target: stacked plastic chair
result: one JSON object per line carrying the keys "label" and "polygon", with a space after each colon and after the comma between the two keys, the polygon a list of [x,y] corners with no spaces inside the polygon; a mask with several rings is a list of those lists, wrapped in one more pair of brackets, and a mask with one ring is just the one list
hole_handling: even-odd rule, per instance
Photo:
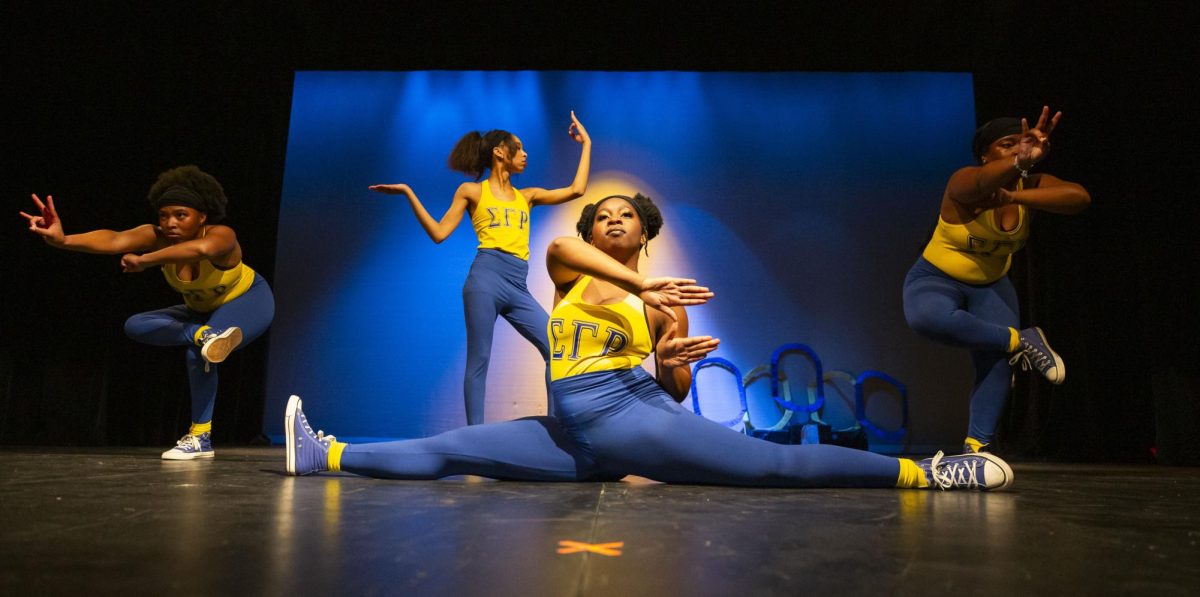
{"label": "stacked plastic chair", "polygon": [[[889,441],[898,441],[906,436],[909,424],[909,410],[907,389],[904,384],[887,374],[879,371],[869,370],[859,374],[855,381],[855,415],[860,425],[876,437]],[[864,388],[866,383],[872,380],[876,380],[894,387],[898,390],[901,398],[902,412],[902,423],[899,428],[889,431],[881,428],[870,421],[866,414],[866,400]]]}
{"label": "stacked plastic chair", "polygon": [[[737,391],[739,411],[736,416],[726,421],[716,421],[732,428],[741,427],[743,432],[753,437],[784,444],[831,444],[864,449],[868,448],[868,434],[891,443],[906,436],[909,424],[907,389],[901,382],[883,372],[872,370],[865,371],[857,376],[841,370],[825,371],[817,353],[808,344],[790,343],[781,346],[774,351],[769,365],[760,365],[743,375],[733,363],[723,358],[713,357],[700,361],[694,366],[691,390],[694,413],[703,416],[698,381],[700,371],[714,366],[731,373]],[[867,418],[867,399],[865,388],[868,382],[880,382],[894,387],[899,393],[904,420],[899,428],[887,431]],[[825,385],[839,380],[852,383],[854,390],[854,425],[837,428],[822,420],[821,413],[826,404]],[[771,382],[771,400],[778,409],[779,417],[770,427],[756,427],[751,420],[746,388],[765,378]],[[806,385],[806,400],[802,404],[793,399],[792,386],[780,365],[785,356],[796,353],[804,355],[810,360],[815,373],[813,382]]]}

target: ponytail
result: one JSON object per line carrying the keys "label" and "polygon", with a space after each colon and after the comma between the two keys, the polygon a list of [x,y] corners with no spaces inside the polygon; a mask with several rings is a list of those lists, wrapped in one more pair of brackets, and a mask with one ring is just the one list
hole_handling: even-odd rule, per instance
{"label": "ponytail", "polygon": [[491,166],[493,149],[498,146],[503,145],[508,149],[510,156],[516,151],[512,133],[497,129],[482,135],[477,131],[468,132],[455,144],[448,158],[448,165],[450,169],[472,176],[478,181],[486,170]]}

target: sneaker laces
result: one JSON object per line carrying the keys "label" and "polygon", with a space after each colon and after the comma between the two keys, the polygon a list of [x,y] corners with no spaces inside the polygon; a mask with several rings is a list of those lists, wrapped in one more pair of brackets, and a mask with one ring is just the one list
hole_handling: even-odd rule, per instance
{"label": "sneaker laces", "polygon": [[322,429],[314,433],[303,412],[301,411],[298,415],[301,423],[306,433],[314,438],[317,442],[322,443],[329,447],[332,442],[336,441],[336,436],[332,435],[325,435]]}
{"label": "sneaker laces", "polygon": [[933,483],[943,490],[954,488],[961,488],[974,489],[979,487],[977,476],[977,467],[969,465],[963,462],[952,462],[942,463],[944,453],[940,451],[932,458],[930,465],[930,472]]}
{"label": "sneaker laces", "polygon": [[185,434],[180,440],[178,440],[176,448],[190,449],[193,451],[201,451],[201,445],[198,436],[189,434]]}
{"label": "sneaker laces", "polygon": [[[1050,356],[1032,346],[1027,346],[1012,356],[1009,360],[1009,365],[1015,365],[1019,360],[1023,371],[1028,371],[1032,367],[1041,373],[1050,368]],[[1034,354],[1032,360],[1029,355],[1030,351]]]}

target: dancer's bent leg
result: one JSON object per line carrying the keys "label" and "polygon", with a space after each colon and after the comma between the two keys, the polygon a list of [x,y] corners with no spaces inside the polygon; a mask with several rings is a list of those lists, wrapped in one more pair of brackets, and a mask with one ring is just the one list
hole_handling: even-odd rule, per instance
{"label": "dancer's bent leg", "polygon": [[542,307],[533,299],[526,286],[524,280],[520,280],[519,286],[515,285],[508,290],[508,307],[500,313],[513,327],[520,334],[538,349],[543,361],[547,363],[545,370],[545,383],[547,399],[547,414],[554,416],[553,403],[550,392],[549,363],[549,347],[547,337],[548,315]]}
{"label": "dancer's bent leg", "polygon": [[1009,352],[1012,342],[1014,329],[983,317],[967,306],[972,302],[972,297],[980,293],[989,294],[994,292],[990,287],[1000,284],[1012,284],[1005,278],[985,287],[966,284],[949,277],[921,259],[915,264],[906,277],[903,294],[903,303],[906,319],[911,328],[919,334],[945,344],[977,350],[985,350]]}

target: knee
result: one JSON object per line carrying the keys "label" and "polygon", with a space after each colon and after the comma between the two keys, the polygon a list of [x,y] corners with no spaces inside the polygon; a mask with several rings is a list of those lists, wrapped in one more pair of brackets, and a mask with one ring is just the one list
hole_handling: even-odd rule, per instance
{"label": "knee", "polygon": [[130,338],[135,340],[146,331],[146,326],[149,318],[144,314],[140,313],[132,316],[127,319],[124,324],[124,333]]}
{"label": "knee", "polygon": [[922,336],[935,337],[942,335],[945,327],[943,320],[928,308],[920,308],[905,301],[904,310],[905,317],[909,327]]}
{"label": "knee", "polygon": [[[204,365],[206,362],[201,355],[200,348],[194,345],[192,346],[188,346],[185,351],[185,359],[189,367]],[[216,365],[211,365],[211,367],[216,367]]]}

